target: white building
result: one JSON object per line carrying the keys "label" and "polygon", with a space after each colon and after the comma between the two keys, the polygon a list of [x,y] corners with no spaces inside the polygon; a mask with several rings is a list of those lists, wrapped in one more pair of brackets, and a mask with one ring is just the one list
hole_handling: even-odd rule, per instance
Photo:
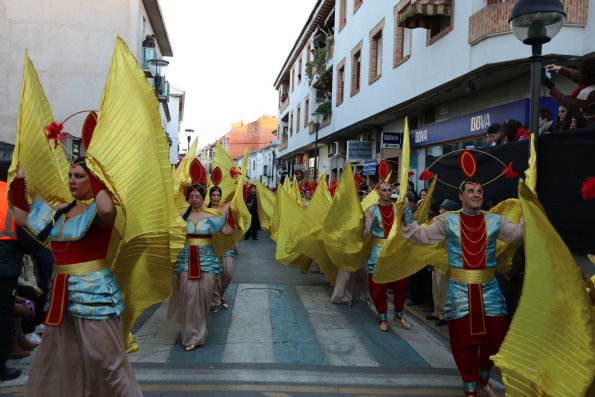
{"label": "white building", "polygon": [[[276,154],[274,145],[270,145],[266,147],[254,151],[248,154],[248,163],[247,180],[252,183],[259,182],[270,188],[275,187],[280,179],[280,174],[275,165]],[[242,165],[243,157],[233,159],[239,168]]]}
{"label": "white building", "polygon": [[[286,162],[289,171],[303,166],[310,175],[314,165],[314,131],[310,114],[318,108],[318,103],[330,100],[327,106],[332,110],[319,127],[319,173],[328,172],[334,180],[348,155],[347,141],[368,141],[361,146],[371,150],[369,158],[397,160],[401,150],[381,148],[382,132],[402,133],[404,116],[409,118],[412,151],[411,164],[417,177],[425,167],[428,159],[470,144],[483,144],[488,124],[514,118],[525,125],[529,124],[530,71],[528,58],[532,48],[521,43],[511,32],[507,21],[515,1],[461,0],[319,0],[290,52],[274,84],[279,93],[279,136],[282,142],[278,149],[278,157]],[[568,60],[595,52],[595,8],[592,1],[566,1],[566,23],[557,36],[543,47],[544,61],[575,65]],[[323,52],[319,68],[325,69],[321,86],[310,86],[307,81],[307,65],[316,59],[316,48]],[[558,106],[551,98],[542,98],[542,105],[554,109]],[[557,82],[567,93],[572,84],[560,77]],[[542,96],[547,97],[547,91],[542,88]]]}
{"label": "white building", "polygon": [[[60,121],[81,110],[99,109],[103,89],[106,81],[116,36],[122,37],[141,65],[143,64],[143,42],[148,35],[153,35],[156,57],[174,56],[158,0],[106,0],[99,2],[64,0],[5,0],[0,3],[0,30],[2,38],[0,49],[4,55],[0,59],[0,140],[14,144],[25,50],[29,49],[29,56],[36,68],[50,104],[55,120]],[[171,132],[176,126],[169,126],[172,113],[177,113],[173,120],[179,125],[179,117],[183,111],[168,109],[167,83],[159,102],[165,131]],[[81,114],[68,121],[65,126],[66,131],[77,137],[80,133],[85,114]],[[183,100],[174,100],[177,106],[183,104]],[[177,132],[170,135],[177,140]],[[145,63],[146,74],[150,76]]]}

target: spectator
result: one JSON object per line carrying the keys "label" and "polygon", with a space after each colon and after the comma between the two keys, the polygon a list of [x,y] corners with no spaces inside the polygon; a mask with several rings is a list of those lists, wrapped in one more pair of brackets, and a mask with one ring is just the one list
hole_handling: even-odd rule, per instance
{"label": "spectator", "polygon": [[498,123],[494,123],[489,126],[486,134],[488,147],[489,146],[494,146],[498,145],[502,143],[502,126]]}
{"label": "spectator", "polygon": [[552,132],[553,128],[552,111],[548,108],[540,108],[539,111],[539,135]]}
{"label": "spectator", "polygon": [[553,132],[558,132],[567,131],[571,129],[572,119],[574,118],[576,121],[576,128],[583,128],[589,125],[579,109],[570,109],[570,110],[563,106],[559,106],[558,117],[554,125]]}
{"label": "spectator", "polygon": [[555,84],[552,79],[544,75],[543,80],[543,84],[549,88],[549,94],[559,102],[559,104],[565,107],[569,110],[574,109],[580,109],[589,126],[595,126],[595,56],[584,57],[577,70],[562,66],[551,64],[545,65],[545,70],[566,76],[578,84],[570,95],[565,95]]}
{"label": "spectator", "polygon": [[45,302],[44,297],[44,291],[38,286],[35,274],[35,263],[29,255],[23,255],[21,275],[20,275],[18,280],[17,295],[22,297],[30,301],[34,304],[35,317],[31,319],[24,319],[22,323],[22,332],[24,333],[24,337],[30,344],[39,345],[41,341],[40,337],[34,332],[37,325],[41,324],[43,310]]}
{"label": "spectator", "polygon": [[249,229],[244,238],[247,241],[251,235],[253,240],[257,240],[257,232],[260,228],[260,224],[258,214],[258,209],[256,191],[256,187],[253,183],[250,187],[246,197],[246,204],[251,215],[251,225]]}
{"label": "spectator", "polygon": [[[411,192],[413,199],[413,200],[416,204],[418,200],[419,199],[413,183],[412,181],[408,181],[407,184],[407,193]],[[411,197],[407,196],[410,201],[412,200]]]}
{"label": "spectator", "polygon": [[503,143],[508,143],[516,141],[527,140],[529,139],[529,133],[522,125],[518,120],[511,119],[504,122],[502,126],[503,138]]}

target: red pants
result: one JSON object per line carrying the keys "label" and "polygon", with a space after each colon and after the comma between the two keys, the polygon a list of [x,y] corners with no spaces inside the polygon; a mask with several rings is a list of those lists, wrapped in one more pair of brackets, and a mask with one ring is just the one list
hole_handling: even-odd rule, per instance
{"label": "red pants", "polygon": [[508,322],[506,317],[485,317],[486,321],[486,334],[479,336],[470,336],[470,328],[469,315],[459,319],[448,321],[449,334],[452,352],[455,362],[460,372],[464,382],[472,382],[478,380],[478,369],[480,368],[484,371],[489,371],[494,364],[488,357],[497,353],[503,341],[508,329]]}
{"label": "red pants", "polygon": [[403,312],[408,284],[408,278],[384,284],[375,283],[372,279],[372,275],[368,275],[368,282],[370,295],[372,300],[379,315],[382,314],[386,314],[388,308],[387,297],[387,288],[392,288],[394,296],[394,306],[395,312]]}

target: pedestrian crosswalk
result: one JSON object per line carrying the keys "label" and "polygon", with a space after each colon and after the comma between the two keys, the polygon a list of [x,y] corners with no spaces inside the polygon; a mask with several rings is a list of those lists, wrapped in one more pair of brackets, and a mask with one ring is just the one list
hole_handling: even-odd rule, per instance
{"label": "pedestrian crosswalk", "polygon": [[412,318],[415,327],[409,331],[393,326],[391,332],[383,333],[378,330],[374,310],[361,301],[351,307],[329,303],[330,287],[241,283],[231,285],[226,294],[230,307],[215,314],[209,312],[208,325],[209,333],[206,345],[193,352],[185,352],[179,343],[179,330],[177,325],[166,320],[167,302],[163,303],[141,327],[136,334],[140,350],[128,356],[132,363],[158,363],[229,364],[238,363],[261,364],[290,364],[347,367],[391,367],[420,369],[437,368],[454,369],[455,365],[446,342]]}

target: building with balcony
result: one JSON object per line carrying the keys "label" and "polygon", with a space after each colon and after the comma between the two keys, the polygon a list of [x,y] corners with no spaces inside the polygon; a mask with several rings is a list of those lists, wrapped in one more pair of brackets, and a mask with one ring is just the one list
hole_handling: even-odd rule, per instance
{"label": "building with balcony", "polygon": [[[389,159],[394,171],[398,171],[399,145],[386,140],[403,132],[404,118],[408,117],[412,150],[411,166],[417,191],[424,187],[417,177],[435,157],[462,147],[484,145],[487,128],[491,123],[517,118],[523,125],[529,125],[530,62],[531,48],[523,44],[512,34],[507,21],[515,1],[481,0],[396,0],[379,2],[370,0],[318,0],[273,84],[279,93],[279,129],[281,142],[277,155],[285,164],[291,176],[293,169],[305,169],[312,175],[315,138],[310,127],[310,113],[318,109],[322,100],[330,110],[319,128],[319,175],[326,171],[334,180],[346,160],[350,160],[358,172],[364,160]],[[582,56],[595,52],[595,7],[586,0],[565,0],[566,21],[560,33],[543,47],[545,62],[574,66]],[[541,105],[557,112],[557,105],[543,87]],[[556,83],[568,93],[574,84],[558,77]],[[314,66],[318,71],[310,81],[302,77]],[[312,62],[321,47],[327,48],[325,59],[319,55],[316,62]]]}
{"label": "building with balcony", "polygon": [[[81,2],[70,0],[4,1],[0,15],[0,24],[2,32],[2,51],[4,55],[0,60],[0,87],[2,87],[0,113],[0,140],[14,144],[25,50],[29,49],[29,55],[37,70],[52,110],[55,120],[61,121],[73,113],[88,109],[99,109],[103,89],[107,78],[116,36],[120,35],[136,57],[152,84],[156,81],[149,70],[145,49],[148,45],[154,50],[150,58],[172,57],[173,52],[158,0],[108,0],[100,2]],[[183,92],[177,89],[170,103],[169,85],[163,77],[157,90],[164,131],[169,134],[168,141],[172,143],[172,153],[177,149],[177,134],[175,130],[183,113]],[[65,131],[71,133],[75,141],[79,137],[85,113],[71,118],[65,126]],[[170,161],[176,162],[177,152],[175,158],[170,156]],[[171,103],[177,109],[170,109]]]}
{"label": "building with balcony", "polygon": [[256,120],[246,124],[242,120],[231,125],[231,129],[220,141],[225,150],[227,151],[232,159],[242,157],[246,148],[251,153],[271,145],[271,142],[278,138],[272,133],[277,129],[277,118],[273,116],[263,115]]}

